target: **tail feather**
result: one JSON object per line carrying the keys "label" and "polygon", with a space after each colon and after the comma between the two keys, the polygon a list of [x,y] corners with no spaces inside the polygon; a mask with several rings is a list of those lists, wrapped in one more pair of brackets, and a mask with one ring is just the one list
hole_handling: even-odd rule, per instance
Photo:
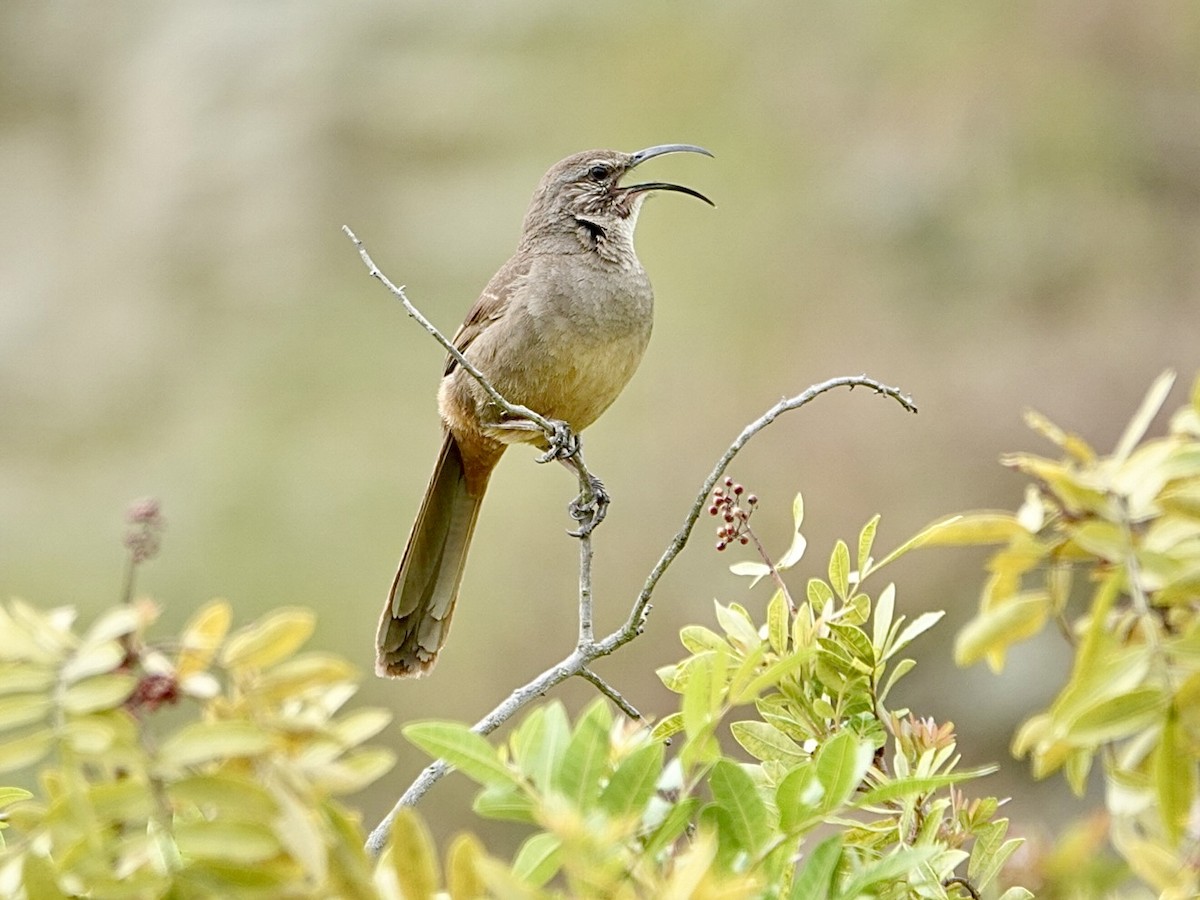
{"label": "tail feather", "polygon": [[452,435],[447,432],[432,476],[382,614],[377,636],[376,672],[383,677],[418,676],[430,671],[446,639],[487,479],[469,490],[461,453]]}

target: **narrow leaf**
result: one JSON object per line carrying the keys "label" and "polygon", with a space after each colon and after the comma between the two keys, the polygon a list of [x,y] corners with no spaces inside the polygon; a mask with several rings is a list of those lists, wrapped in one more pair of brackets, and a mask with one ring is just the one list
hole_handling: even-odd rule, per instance
{"label": "narrow leaf", "polygon": [[866,577],[871,563],[870,554],[877,529],[881,516],[877,514],[868,521],[861,531],[859,536],[857,554],[857,565],[859,573],[859,584]]}
{"label": "narrow leaf", "polygon": [[499,759],[497,752],[484,738],[461,723],[438,721],[415,722],[401,729],[405,738],[433,757],[442,759],[461,770],[464,774],[483,785],[504,784],[517,784],[517,778],[511,769]]}
{"label": "narrow leaf", "polygon": [[1175,381],[1175,373],[1167,369],[1155,379],[1135,414],[1126,427],[1112,455],[1113,463],[1119,464],[1128,458],[1144,435],[1165,401]]}
{"label": "narrow leaf", "polygon": [[772,828],[766,807],[751,778],[741,766],[726,759],[720,759],[714,766],[709,777],[709,785],[715,801],[730,817],[729,822],[742,848],[753,854],[761,850],[770,836]]}
{"label": "narrow leaf", "polygon": [[541,887],[556,874],[561,864],[562,848],[560,838],[553,834],[542,832],[533,835],[523,842],[512,864],[513,874],[526,883],[535,887]]}
{"label": "narrow leaf", "polygon": [[840,538],[836,543],[830,559],[828,570],[829,582],[838,596],[844,600],[849,594],[849,583],[850,563],[848,546]]}
{"label": "narrow leaf", "polygon": [[790,894],[791,900],[825,900],[830,897],[834,877],[841,854],[842,838],[840,834],[834,834],[824,840],[813,849],[803,867],[795,877]]}
{"label": "narrow leaf", "polygon": [[272,612],[258,621],[239,630],[226,642],[222,655],[223,663],[232,668],[266,668],[292,655],[309,639],[315,627],[315,615],[311,610],[298,607],[285,607]]}
{"label": "narrow leaf", "polygon": [[580,718],[566,750],[557,774],[555,787],[580,810],[590,809],[599,795],[601,778],[607,773],[610,744],[608,732],[611,723],[611,714],[605,701],[599,700],[590,706]]}
{"label": "narrow leaf", "polygon": [[662,771],[664,752],[663,744],[654,742],[636,750],[622,761],[601,793],[599,805],[613,817],[640,816],[653,794]]}

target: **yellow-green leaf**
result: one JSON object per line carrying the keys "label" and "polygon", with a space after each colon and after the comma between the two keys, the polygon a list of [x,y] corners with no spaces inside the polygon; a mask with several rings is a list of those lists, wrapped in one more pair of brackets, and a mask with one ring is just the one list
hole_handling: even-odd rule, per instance
{"label": "yellow-green leaf", "polygon": [[512,865],[513,874],[527,884],[536,887],[541,887],[556,874],[561,865],[562,849],[561,839],[557,836],[546,832],[539,832],[526,839],[520,847]]}
{"label": "yellow-green leaf", "polygon": [[46,715],[51,706],[50,698],[44,694],[34,694],[14,695],[0,698],[0,732],[42,720]]}
{"label": "yellow-green leaf", "polygon": [[453,839],[447,852],[446,869],[447,888],[449,896],[455,898],[466,898],[483,897],[486,893],[485,884],[478,871],[477,862],[485,856],[484,848],[475,836],[465,831]]}
{"label": "yellow-green leaf", "polygon": [[439,886],[439,880],[434,844],[427,828],[414,810],[403,808],[398,810],[393,822],[389,845],[385,851],[382,865],[389,865],[405,897],[415,900],[425,900],[434,896]]}
{"label": "yellow-green leaf", "polygon": [[125,648],[118,640],[110,640],[95,644],[85,645],[64,664],[61,670],[62,680],[68,684],[96,675],[109,673],[120,666],[128,654]]}
{"label": "yellow-green leaf", "polygon": [[179,678],[184,678],[207,669],[216,651],[228,632],[232,617],[230,605],[224,600],[214,600],[200,608],[183,629],[180,640],[181,644],[176,666]]}
{"label": "yellow-green leaf", "polygon": [[219,821],[196,820],[177,823],[174,828],[174,838],[183,857],[211,859],[243,864],[252,864],[270,859],[278,854],[281,848],[278,839],[268,825],[243,822],[230,823]]}
{"label": "yellow-green leaf", "polygon": [[960,666],[969,666],[987,656],[992,667],[997,670],[1002,666],[1003,656],[1008,647],[1037,633],[1043,627],[1048,611],[1048,598],[1044,591],[1030,591],[1018,595],[1004,604],[977,615],[960,632],[955,643],[955,661]]}
{"label": "yellow-green leaf", "polygon": [[62,695],[61,704],[64,710],[70,713],[79,715],[118,707],[128,698],[138,683],[137,676],[124,673],[113,673],[91,677],[71,685]]}
{"label": "yellow-green leaf", "polygon": [[267,668],[292,655],[309,639],[315,627],[315,615],[311,610],[298,607],[284,607],[237,631],[227,642],[222,653],[222,663],[232,668]]}
{"label": "yellow-green leaf", "polygon": [[828,568],[829,582],[838,596],[844,600],[848,595],[849,589],[850,560],[848,547],[844,541],[839,539],[836,543],[830,559]]}
{"label": "yellow-green leaf", "polygon": [[517,777],[507,764],[500,760],[496,750],[481,736],[466,726],[456,722],[427,721],[412,723],[403,728],[402,732],[407,739],[433,757],[442,759],[459,769],[470,778],[484,785],[517,783]]}
{"label": "yellow-green leaf", "polygon": [[48,728],[0,742],[0,772],[5,772],[30,766],[39,761],[50,749],[54,736]]}
{"label": "yellow-green leaf", "polygon": [[181,728],[163,743],[159,751],[160,758],[173,766],[188,766],[211,760],[257,756],[268,751],[274,744],[272,735],[254,723],[246,721],[224,721],[220,722],[195,722]]}
{"label": "yellow-green leaf", "polygon": [[1113,462],[1120,463],[1128,457],[1142,438],[1165,401],[1175,381],[1175,373],[1167,369],[1155,379],[1135,414],[1126,427],[1113,453]]}

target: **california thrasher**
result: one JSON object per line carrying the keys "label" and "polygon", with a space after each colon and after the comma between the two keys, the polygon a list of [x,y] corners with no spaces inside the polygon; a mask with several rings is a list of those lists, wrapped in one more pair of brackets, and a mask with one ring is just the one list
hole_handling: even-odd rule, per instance
{"label": "california thrasher", "polygon": [[[526,213],[518,249],[491,279],[452,341],[509,403],[520,404],[566,427],[555,437],[548,456],[569,457],[575,445],[573,435],[592,423],[615,399],[636,370],[650,337],[653,313],[653,289],[634,251],[633,232],[643,201],[653,191],[676,191],[712,202],[691,188],[659,181],[621,186],[621,177],[648,159],[671,152],[712,153],[692,145],[667,143],[630,154],[609,150],[580,152],[555,164],[541,179]],[[471,538],[489,477],[508,443],[550,444],[540,430],[529,430],[505,415],[473,377],[449,357],[437,397],[445,434],[441,450],[382,614],[377,636],[377,674],[392,677],[418,676],[430,671],[447,636]]]}

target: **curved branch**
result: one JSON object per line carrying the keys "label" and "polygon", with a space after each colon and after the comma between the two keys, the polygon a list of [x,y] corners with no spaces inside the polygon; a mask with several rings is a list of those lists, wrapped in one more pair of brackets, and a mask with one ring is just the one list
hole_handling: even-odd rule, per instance
{"label": "curved branch", "polygon": [[[658,582],[685,546],[713,488],[732,460],[750,440],[784,413],[804,406],[823,393],[841,387],[865,387],[893,399],[909,412],[918,412],[911,398],[897,388],[887,386],[865,375],[833,378],[810,387],[799,395],[781,400],[743,430],[721,457],[704,483],[683,524],[651,571],[634,603],[628,618],[620,628],[598,641],[588,642],[582,638],[574,651],[558,663],[512,693],[471,729],[478,734],[489,734],[522,708],[568,678],[579,675],[596,684],[588,665],[595,659],[608,655],[634,639],[642,632],[650,607],[650,601]],[[392,821],[401,808],[415,805],[434,784],[453,768],[441,760],[437,760],[422,771],[368,838],[367,850],[375,855],[381,852],[390,834]],[[624,698],[609,686],[603,692],[623,708]],[[587,559],[590,566],[590,548]]]}

